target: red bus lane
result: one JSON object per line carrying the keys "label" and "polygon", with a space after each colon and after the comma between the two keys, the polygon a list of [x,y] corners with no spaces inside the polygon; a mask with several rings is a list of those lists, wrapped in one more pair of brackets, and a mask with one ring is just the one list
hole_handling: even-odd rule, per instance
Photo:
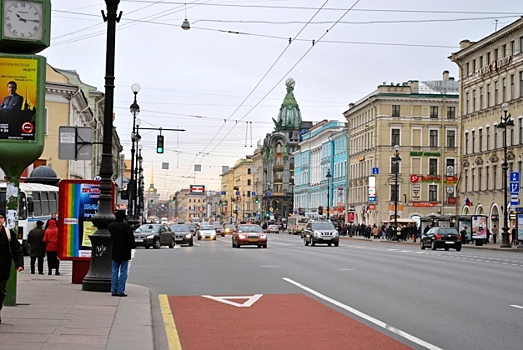
{"label": "red bus lane", "polygon": [[182,350],[223,349],[379,349],[389,350],[410,349],[412,348],[303,294],[263,295],[259,294],[243,296],[169,296],[168,299]]}

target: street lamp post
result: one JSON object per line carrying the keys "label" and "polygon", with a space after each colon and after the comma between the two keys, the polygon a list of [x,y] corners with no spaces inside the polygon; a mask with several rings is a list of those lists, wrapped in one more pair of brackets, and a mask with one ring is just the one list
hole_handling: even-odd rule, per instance
{"label": "street lamp post", "polygon": [[507,128],[514,126],[514,122],[510,119],[512,115],[507,114],[509,109],[509,104],[505,102],[501,106],[503,110],[504,114],[500,118],[500,123],[496,126],[503,129],[503,138],[504,160],[502,164],[503,174],[503,178],[504,204],[503,211],[504,221],[504,225],[502,229],[502,240],[500,248],[510,248],[511,246],[509,238],[508,215],[508,187],[507,185],[508,171],[507,148],[508,150],[507,141]]}
{"label": "street lamp post", "polygon": [[82,290],[89,291],[110,292],[111,286],[111,255],[112,247],[110,234],[107,226],[115,219],[112,210],[112,204],[114,200],[112,193],[113,157],[113,119],[114,97],[114,80],[116,25],[122,15],[117,13],[119,0],[105,0],[107,9],[107,15],[103,13],[103,18],[107,23],[106,58],[105,89],[105,101],[103,131],[103,144],[100,171],[100,191],[98,211],[91,221],[97,229],[89,238],[91,242],[91,257],[89,270],[82,282]]}
{"label": "street lamp post", "polygon": [[140,90],[140,86],[135,83],[130,87],[134,94],[134,100],[130,107],[130,112],[133,117],[132,131],[131,138],[132,142],[131,149],[131,178],[129,183],[130,187],[129,189],[128,212],[128,217],[134,221],[135,216],[134,214],[135,208],[134,204],[136,195],[135,170],[135,153],[136,151],[135,144],[137,140],[137,133],[136,128],[137,124],[140,125],[139,118],[137,121],[137,116],[140,112],[140,108],[137,102],[137,94]]}
{"label": "street lamp post", "polygon": [[135,174],[136,182],[136,196],[135,211],[134,222],[138,222],[140,217],[142,216],[142,209],[141,203],[143,202],[142,197],[142,182],[141,184],[142,176],[142,170],[143,172],[142,163],[143,159],[141,153],[144,145],[140,144],[138,146],[138,150],[136,158],[136,170]]}
{"label": "street lamp post", "polygon": [[395,185],[393,195],[394,193],[394,226],[393,235],[391,240],[394,241],[398,242],[399,240],[398,236],[397,235],[397,227],[398,229],[397,222],[398,200],[399,195],[398,180],[398,176],[400,163],[401,159],[399,155],[399,145],[395,145],[394,148],[395,153],[394,156],[393,160],[395,177]]}
{"label": "street lamp post", "polygon": [[327,216],[327,220],[331,219],[330,218],[330,181],[331,177],[330,168],[329,169],[328,167],[326,176],[327,180]]}

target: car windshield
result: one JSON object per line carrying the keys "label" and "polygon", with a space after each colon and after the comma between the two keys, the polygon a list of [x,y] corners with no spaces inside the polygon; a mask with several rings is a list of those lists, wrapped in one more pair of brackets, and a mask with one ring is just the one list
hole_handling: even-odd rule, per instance
{"label": "car windshield", "polygon": [[140,232],[158,232],[160,227],[159,225],[145,224],[146,225],[141,225],[141,226],[137,228],[135,232],[139,233]]}
{"label": "car windshield", "polygon": [[240,233],[244,232],[263,233],[263,232],[262,228],[258,225],[247,225],[243,226],[241,224],[238,228],[238,232]]}
{"label": "car windshield", "polygon": [[170,227],[172,231],[177,232],[186,232],[190,231],[189,227],[186,225],[173,225]]}
{"label": "car windshield", "polygon": [[214,230],[214,226],[206,225],[201,225],[200,228],[200,230]]}
{"label": "car windshield", "polygon": [[335,229],[332,223],[328,222],[317,222],[319,223],[314,223],[312,224],[312,228],[315,230],[335,230]]}
{"label": "car windshield", "polygon": [[456,229],[452,228],[440,228],[438,231],[438,233],[443,234],[458,234]]}
{"label": "car windshield", "polygon": [[212,225],[216,228],[221,228],[222,227],[220,223],[215,223]]}
{"label": "car windshield", "polygon": [[233,224],[227,224],[226,223],[225,228],[228,228],[235,229],[235,225]]}

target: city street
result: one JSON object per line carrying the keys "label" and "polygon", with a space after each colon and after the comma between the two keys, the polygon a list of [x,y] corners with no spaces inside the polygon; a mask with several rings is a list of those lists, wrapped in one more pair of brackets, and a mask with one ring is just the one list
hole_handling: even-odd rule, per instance
{"label": "city street", "polygon": [[[363,341],[376,338],[372,332],[378,331],[383,337],[381,345],[366,344],[366,348],[389,348],[400,343],[416,349],[520,349],[520,325],[523,314],[522,286],[523,254],[465,248],[461,252],[440,250],[420,250],[419,245],[343,239],[338,248],[325,246],[305,247],[299,236],[270,234],[267,249],[245,247],[233,250],[230,237],[220,237],[215,241],[195,241],[195,247],[178,246],[174,249],[147,250],[137,249],[131,264],[129,282],[150,288],[153,302],[153,323],[157,348],[168,348],[173,338],[172,330],[165,322],[165,306],[170,305],[181,346],[185,349],[195,348],[199,341],[212,341],[212,349],[232,348],[235,339],[249,342],[252,349],[273,346],[279,341],[280,348],[298,348],[296,341],[304,342],[314,349],[316,340],[325,338],[324,324],[331,318],[335,328],[330,334],[331,348],[345,348],[351,340],[356,348],[365,348]],[[272,343],[266,343],[248,331],[257,326],[258,336],[271,338]],[[236,327],[243,318],[238,312],[252,308],[252,312],[244,317],[241,327]],[[355,339],[349,334],[356,326],[361,339]],[[303,310],[302,320],[294,318],[295,310]]]}

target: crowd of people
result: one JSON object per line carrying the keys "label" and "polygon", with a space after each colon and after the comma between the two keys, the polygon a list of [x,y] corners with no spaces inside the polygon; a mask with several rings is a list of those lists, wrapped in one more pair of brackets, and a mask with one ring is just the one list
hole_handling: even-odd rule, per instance
{"label": "crowd of people", "polygon": [[[377,225],[356,224],[350,223],[351,224],[338,225],[338,230],[342,236],[361,236],[367,239],[381,239],[392,240],[394,236],[394,230],[395,228],[393,223]],[[400,241],[405,241],[411,239],[415,241],[419,237],[418,228],[414,225],[403,225],[398,225],[396,235]]]}

